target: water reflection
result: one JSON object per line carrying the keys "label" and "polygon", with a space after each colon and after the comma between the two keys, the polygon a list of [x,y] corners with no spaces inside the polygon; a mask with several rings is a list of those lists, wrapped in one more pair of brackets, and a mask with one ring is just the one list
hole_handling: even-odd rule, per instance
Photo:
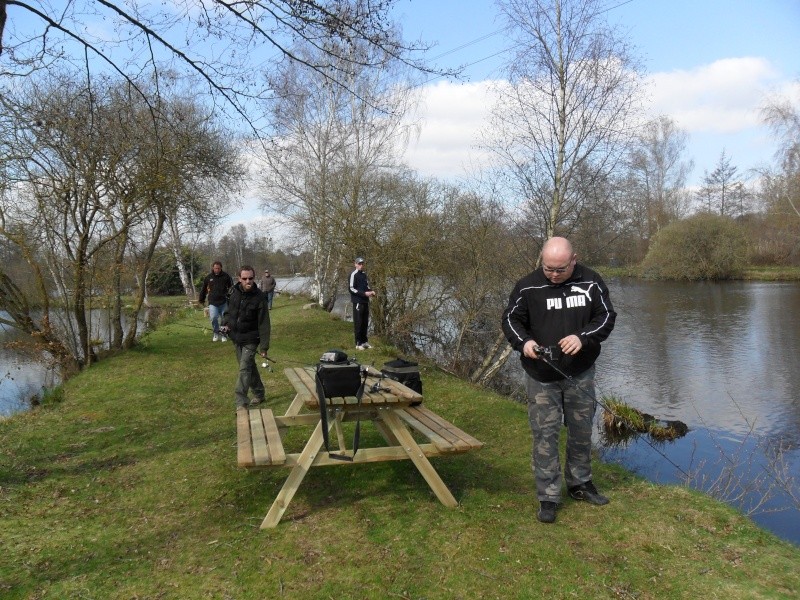
{"label": "water reflection", "polygon": [[[730,497],[745,513],[755,509],[754,520],[787,539],[800,544],[800,509],[787,493],[772,487],[770,472],[780,468],[795,498],[800,498],[800,375],[797,358],[800,347],[800,285],[793,283],[669,283],[611,280],[612,299],[619,314],[615,331],[607,341],[598,363],[597,383],[603,395],[615,395],[639,409],[661,418],[683,420],[693,431],[687,439],[658,448],[685,471],[697,477],[698,488],[711,489],[711,483],[725,476],[725,467],[738,462],[728,481],[739,480],[741,494],[731,493]],[[656,481],[675,482],[683,475],[642,440],[624,449],[608,450],[604,456]],[[777,455],[784,463],[774,464]]]}
{"label": "water reflection", "polygon": [[615,331],[605,344],[599,363],[598,382],[604,393],[619,395],[630,404],[663,418],[680,419],[695,427],[715,427],[743,436],[752,429],[761,434],[777,434],[797,439],[800,421],[800,404],[795,393],[800,387],[797,353],[800,348],[800,287],[796,284],[749,284],[745,282],[692,284],[671,284],[630,281],[612,283],[612,297],[619,314]]}
{"label": "water reflection", "polygon": [[0,418],[30,408],[30,398],[35,395],[41,395],[43,388],[50,387],[58,383],[58,376],[55,370],[49,367],[42,356],[33,356],[7,344],[15,342],[23,344],[26,336],[20,334],[14,330],[0,325]]}

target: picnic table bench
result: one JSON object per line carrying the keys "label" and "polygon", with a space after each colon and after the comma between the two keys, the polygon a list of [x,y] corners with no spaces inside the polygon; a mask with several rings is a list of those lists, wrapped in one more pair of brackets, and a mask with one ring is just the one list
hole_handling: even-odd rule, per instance
{"label": "picnic table bench", "polygon": [[[361,403],[354,397],[325,398],[329,414],[328,427],[335,432],[336,453],[348,456],[352,461],[334,460],[323,447],[323,434],[313,368],[287,368],[284,372],[297,393],[284,415],[276,416],[270,408],[237,409],[237,460],[240,467],[256,469],[282,466],[291,468],[291,472],[261,525],[261,529],[276,527],[310,467],[356,464],[394,460],[411,460],[423,476],[439,500],[448,507],[457,507],[457,502],[429,461],[428,457],[465,452],[483,447],[483,443],[421,404],[422,396],[397,381],[382,378],[380,373],[369,370]],[[386,441],[387,446],[360,448],[355,454],[347,446],[341,423],[358,419],[370,420]],[[288,427],[310,426],[314,429],[300,453],[286,453],[283,444],[283,436]],[[413,432],[424,442],[416,442]]]}

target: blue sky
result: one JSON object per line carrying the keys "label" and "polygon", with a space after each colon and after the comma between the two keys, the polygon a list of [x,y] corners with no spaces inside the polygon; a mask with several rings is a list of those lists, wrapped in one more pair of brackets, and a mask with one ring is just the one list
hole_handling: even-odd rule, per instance
{"label": "blue sky", "polygon": [[[690,134],[687,156],[696,162],[689,184],[696,185],[716,165],[723,150],[741,172],[771,161],[775,146],[758,119],[758,109],[769,94],[791,94],[800,100],[800,0],[608,0],[608,22],[617,25],[636,48],[648,74],[650,94],[649,113],[669,115]],[[426,111],[422,115],[423,127],[419,142],[410,148],[407,160],[424,174],[451,178],[463,175],[469,164],[480,161],[480,154],[475,147],[475,136],[490,104],[485,82],[502,77],[503,48],[507,41],[494,0],[400,0],[395,11],[406,37],[439,42],[429,54],[442,66],[477,63],[465,69],[466,82],[431,81],[424,89]]]}
{"label": "blue sky", "polygon": [[[770,95],[784,95],[800,102],[800,0],[607,0],[607,19],[618,27],[635,47],[648,75],[649,98],[646,103],[650,116],[666,114],[690,134],[686,157],[696,163],[688,184],[698,186],[705,172],[713,170],[723,150],[743,176],[751,169],[771,162],[776,146],[759,120],[759,109]],[[405,160],[422,175],[454,180],[466,175],[486,158],[476,145],[493,103],[489,84],[502,78],[508,40],[494,0],[398,0],[394,12],[406,38],[438,43],[427,56],[443,68],[467,64],[462,80],[433,79],[420,88],[423,109],[417,116],[421,125],[420,136],[409,148]],[[226,219],[226,226],[261,216],[253,193],[246,194],[244,209]],[[87,16],[86,28],[113,39],[117,36],[108,21],[96,22]],[[27,15],[18,7],[9,7],[9,19],[15,25]]]}

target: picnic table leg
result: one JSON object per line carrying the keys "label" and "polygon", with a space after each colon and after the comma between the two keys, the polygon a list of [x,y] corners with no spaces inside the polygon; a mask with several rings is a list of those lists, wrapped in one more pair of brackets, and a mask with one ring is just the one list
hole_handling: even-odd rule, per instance
{"label": "picnic table leg", "polygon": [[295,416],[299,414],[300,410],[303,407],[305,396],[299,393],[295,395],[295,396],[292,402],[286,411],[285,416]]}
{"label": "picnic table leg", "polygon": [[455,508],[458,504],[453,496],[416,442],[411,434],[393,410],[381,411],[383,420],[427,482],[441,503],[451,508]]}
{"label": "picnic table leg", "polygon": [[395,436],[386,424],[381,420],[376,417],[373,421],[376,428],[382,436],[390,446],[399,446],[400,442],[396,438]]}
{"label": "picnic table leg", "polygon": [[297,463],[293,468],[260,527],[262,529],[276,527],[287,508],[323,444],[322,425],[320,420],[300,455]]}

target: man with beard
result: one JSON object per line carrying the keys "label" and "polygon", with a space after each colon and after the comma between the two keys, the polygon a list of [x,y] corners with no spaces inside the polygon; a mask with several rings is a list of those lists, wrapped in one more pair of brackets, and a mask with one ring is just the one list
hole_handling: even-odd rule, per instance
{"label": "man with beard", "polygon": [[[239,366],[239,373],[235,393],[236,410],[261,403],[265,400],[265,389],[255,362],[257,352],[261,357],[266,358],[270,342],[271,324],[266,297],[256,285],[254,268],[246,264],[239,269],[238,282],[234,286],[228,301],[228,306],[223,316],[221,330],[227,334],[233,341]],[[251,391],[255,397],[251,400],[247,394]]]}

